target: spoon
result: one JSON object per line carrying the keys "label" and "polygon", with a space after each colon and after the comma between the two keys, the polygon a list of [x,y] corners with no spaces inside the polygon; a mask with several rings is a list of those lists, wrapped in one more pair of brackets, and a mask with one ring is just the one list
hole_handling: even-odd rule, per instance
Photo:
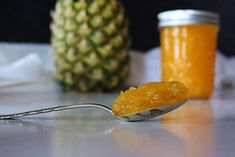
{"label": "spoon", "polygon": [[186,100],[182,101],[181,101],[174,104],[170,104],[153,108],[151,108],[138,112],[128,114],[119,116],[117,116],[112,112],[111,108],[108,107],[104,105],[96,103],[85,103],[62,106],[59,106],[48,108],[41,109],[18,113],[2,115],[0,115],[0,120],[11,119],[16,119],[22,117],[28,116],[45,113],[57,111],[72,109],[81,108],[93,107],[102,109],[107,111],[113,115],[116,118],[123,121],[133,122],[136,121],[141,121],[156,117],[160,116],[175,109],[179,107],[187,101]]}

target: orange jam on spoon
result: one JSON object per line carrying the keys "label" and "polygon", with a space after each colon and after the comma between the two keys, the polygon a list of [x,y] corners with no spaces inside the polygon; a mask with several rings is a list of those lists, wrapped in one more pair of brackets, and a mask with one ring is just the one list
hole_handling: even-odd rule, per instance
{"label": "orange jam on spoon", "polygon": [[112,109],[113,113],[117,116],[120,116],[137,112],[140,112],[149,109],[161,106],[174,104],[181,101],[188,99],[188,90],[184,85],[183,83],[177,81],[173,81],[167,82],[161,81],[163,82],[151,82],[141,85],[137,88],[131,87],[127,90],[125,92],[121,92],[119,96],[115,99],[112,105]]}

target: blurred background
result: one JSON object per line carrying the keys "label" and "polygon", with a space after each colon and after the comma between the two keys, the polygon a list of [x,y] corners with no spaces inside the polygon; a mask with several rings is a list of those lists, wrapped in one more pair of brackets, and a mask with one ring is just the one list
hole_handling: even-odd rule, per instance
{"label": "blurred background", "polygon": [[[159,36],[157,26],[158,22],[156,16],[159,12],[172,9],[182,9],[186,8],[212,11],[217,12],[221,15],[221,19],[218,46],[219,50],[227,56],[235,56],[235,11],[234,9],[235,5],[235,0],[228,0],[224,1],[220,0],[121,0],[125,6],[126,12],[130,22],[130,33],[132,40],[132,49],[138,50],[144,52],[154,47],[159,46]],[[50,12],[54,7],[56,0],[38,0],[34,1],[30,0],[13,0],[9,1],[0,1],[0,17],[1,21],[0,28],[0,42],[17,42],[40,43],[49,43],[50,39],[50,35],[49,24],[51,20],[50,16]]]}

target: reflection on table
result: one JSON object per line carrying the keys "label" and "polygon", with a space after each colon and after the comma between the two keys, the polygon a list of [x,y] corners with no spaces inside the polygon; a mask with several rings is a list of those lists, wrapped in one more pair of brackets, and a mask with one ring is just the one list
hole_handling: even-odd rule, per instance
{"label": "reflection on table", "polygon": [[184,148],[185,156],[190,157],[192,157],[213,156],[214,142],[214,118],[211,101],[207,100],[203,100],[205,101],[189,101],[189,102],[178,109],[165,115],[161,118],[161,123],[164,129],[176,136],[184,143]]}

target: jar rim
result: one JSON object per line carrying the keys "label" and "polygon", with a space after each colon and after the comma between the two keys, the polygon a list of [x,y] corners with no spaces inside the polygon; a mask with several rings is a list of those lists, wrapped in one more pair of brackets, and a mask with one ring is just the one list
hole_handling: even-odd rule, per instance
{"label": "jar rim", "polygon": [[197,10],[189,9],[178,9],[176,10],[171,10],[160,12],[157,16],[157,17],[159,20],[159,27],[170,26],[179,25],[192,24],[203,23],[210,24],[219,25],[219,14],[214,12]]}

